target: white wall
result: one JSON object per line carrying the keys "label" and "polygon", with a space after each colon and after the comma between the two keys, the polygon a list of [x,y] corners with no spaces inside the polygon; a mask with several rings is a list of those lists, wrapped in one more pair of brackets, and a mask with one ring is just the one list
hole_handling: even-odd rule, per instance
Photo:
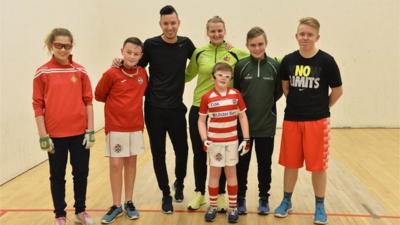
{"label": "white wall", "polygon": [[[208,42],[205,32],[205,23],[211,16],[218,15],[225,19],[227,30],[227,40],[235,46],[244,48],[246,32],[253,26],[262,26],[267,32],[269,41],[268,54],[274,56],[282,56],[298,48],[294,36],[299,17],[314,16],[321,22],[321,38],[319,44],[320,48],[332,54],[337,61],[341,70],[344,84],[344,96],[332,111],[332,125],[336,127],[400,127],[400,16],[400,4],[398,0],[304,0],[296,1],[286,0],[276,1],[254,0],[242,1],[238,0],[222,1],[205,0],[201,1],[142,1],[122,0],[114,1],[100,0],[72,1],[48,0],[37,1],[29,0],[1,0],[0,12],[1,20],[0,40],[1,44],[0,83],[0,184],[6,181],[46,159],[46,155],[39,150],[36,130],[31,103],[32,79],[35,69],[50,58],[43,46],[43,41],[48,32],[55,27],[65,27],[71,30],[75,36],[76,44],[73,52],[75,60],[85,66],[89,73],[94,88],[103,71],[109,67],[112,58],[120,55],[119,50],[124,39],[130,36],[136,36],[142,39],[160,34],[158,11],[165,4],[173,4],[178,11],[181,21],[180,34],[190,37],[197,46],[202,46]],[[102,104],[95,103],[95,126],[100,129],[103,124]],[[195,81],[186,86],[184,101],[190,108]],[[280,121],[284,105],[282,99],[279,103]]]}

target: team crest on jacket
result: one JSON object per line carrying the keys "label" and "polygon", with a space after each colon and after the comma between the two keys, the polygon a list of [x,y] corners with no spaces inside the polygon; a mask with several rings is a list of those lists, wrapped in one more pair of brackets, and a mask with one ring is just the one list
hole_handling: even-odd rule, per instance
{"label": "team crest on jacket", "polygon": [[77,81],[77,78],[75,74],[74,73],[71,77],[71,81],[74,83],[78,82]]}
{"label": "team crest on jacket", "polygon": [[122,146],[119,144],[118,144],[114,146],[114,152],[118,153],[122,151]]}
{"label": "team crest on jacket", "polygon": [[222,159],[223,158],[221,153],[217,153],[215,156],[215,158],[217,161],[221,161]]}
{"label": "team crest on jacket", "polygon": [[227,55],[222,59],[227,62],[230,60],[230,57]]}
{"label": "team crest on jacket", "polygon": [[142,85],[144,81],[142,77],[138,77],[137,80],[138,84]]}

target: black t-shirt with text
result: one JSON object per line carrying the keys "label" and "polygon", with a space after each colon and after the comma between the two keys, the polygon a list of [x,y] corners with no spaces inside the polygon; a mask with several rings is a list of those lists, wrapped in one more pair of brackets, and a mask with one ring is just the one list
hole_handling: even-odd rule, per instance
{"label": "black t-shirt with text", "polygon": [[284,120],[297,121],[318,120],[323,118],[330,117],[329,104],[329,87],[334,88],[342,85],[341,77],[339,69],[333,57],[320,49],[316,55],[311,58],[305,58],[301,56],[298,50],[290,54],[286,55],[283,59],[278,72],[283,80],[289,81],[289,93],[286,100],[287,105],[286,106]]}
{"label": "black t-shirt with text", "polygon": [[149,86],[146,95],[146,104],[162,108],[175,108],[180,107],[183,103],[182,95],[183,96],[185,81],[185,70],[187,62],[196,48],[190,39],[186,37],[178,36],[178,39],[176,43],[167,43],[159,36],[158,36],[145,40],[144,45],[143,56],[139,64],[144,67],[149,63]]}

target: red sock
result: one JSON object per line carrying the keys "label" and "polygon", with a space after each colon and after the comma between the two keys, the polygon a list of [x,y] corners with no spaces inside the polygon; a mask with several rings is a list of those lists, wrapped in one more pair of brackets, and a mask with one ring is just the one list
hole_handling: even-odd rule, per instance
{"label": "red sock", "polygon": [[237,206],[237,196],[238,186],[236,185],[232,186],[228,185],[227,187],[228,191],[229,204],[229,208],[236,208]]}
{"label": "red sock", "polygon": [[219,189],[218,185],[217,187],[212,187],[208,186],[209,194],[209,203],[211,207],[217,207],[217,200]]}

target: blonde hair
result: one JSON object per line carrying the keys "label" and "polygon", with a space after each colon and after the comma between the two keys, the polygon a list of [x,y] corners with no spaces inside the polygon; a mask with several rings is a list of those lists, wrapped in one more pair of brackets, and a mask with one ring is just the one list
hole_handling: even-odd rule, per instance
{"label": "blonde hair", "polygon": [[264,37],[266,43],[267,41],[267,37],[263,29],[257,26],[252,28],[248,31],[246,40],[247,42],[251,39],[255,38],[261,35]]}
{"label": "blonde hair", "polygon": [[317,19],[316,19],[312,17],[304,17],[306,18],[301,18],[299,21],[299,25],[303,25],[301,24],[307,25],[315,29],[319,32],[320,26],[320,24]]}
{"label": "blonde hair", "polygon": [[57,36],[66,36],[70,38],[71,44],[73,44],[73,38],[72,34],[68,29],[62,28],[54,28],[47,36],[45,40],[45,48],[46,46],[51,53],[52,45],[54,41]]}
{"label": "blonde hair", "polygon": [[222,19],[222,18],[218,16],[215,16],[211,18],[207,21],[206,27],[208,31],[209,25],[211,23],[222,23],[225,30],[225,23]]}

